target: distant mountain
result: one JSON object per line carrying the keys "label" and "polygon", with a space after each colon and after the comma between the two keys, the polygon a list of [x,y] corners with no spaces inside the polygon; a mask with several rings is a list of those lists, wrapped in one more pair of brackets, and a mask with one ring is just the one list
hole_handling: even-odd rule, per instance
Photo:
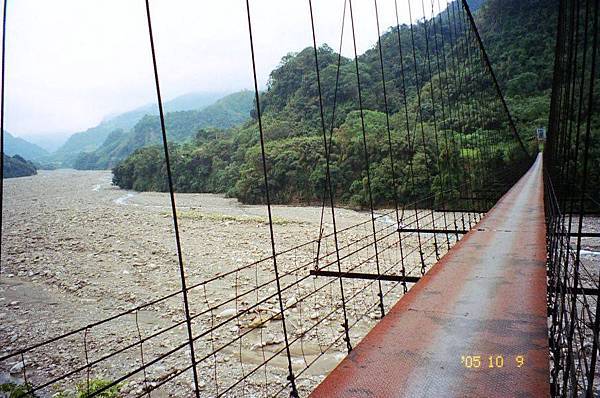
{"label": "distant mountain", "polygon": [[128,129],[134,126],[148,111],[135,110],[115,117],[111,119],[102,122],[97,126],[71,136],[53,155],[54,160],[66,166],[71,166],[74,161],[80,153],[93,151],[102,145],[109,134],[116,129]]}
{"label": "distant mountain", "polygon": [[49,153],[53,153],[65,143],[72,133],[56,132],[54,133],[49,133],[41,135],[24,135],[20,137],[44,149]]}
{"label": "distant mountain", "polygon": [[4,141],[5,154],[10,155],[8,156],[18,155],[31,160],[38,160],[45,157],[49,155],[47,151],[37,145],[18,137],[16,137],[5,131],[4,133],[5,143]]}
{"label": "distant mountain", "polygon": [[[252,91],[242,91],[224,97],[206,108],[198,110],[170,112],[165,115],[165,119],[168,137],[170,142],[183,142],[195,137],[199,130],[208,128],[227,129],[241,124],[248,120],[253,107],[254,95]],[[80,153],[73,164],[76,169],[106,169],[112,167],[138,149],[149,145],[161,143],[160,119],[154,115],[146,115],[136,123],[130,131],[126,131],[122,128],[113,130],[97,150]]]}
{"label": "distant mountain", "polygon": [[[146,115],[158,115],[158,108],[156,104],[150,104],[125,113],[114,116],[103,120],[100,124],[85,131],[73,134],[52,156],[52,160],[65,166],[72,166],[80,153],[85,152],[93,152],[105,142],[110,133],[116,130],[121,129],[126,131],[131,129]],[[201,109],[213,103],[224,95],[220,93],[192,93],[177,97],[172,100],[165,102],[165,112],[171,112]]]}
{"label": "distant mountain", "polygon": [[11,178],[29,176],[37,174],[37,170],[34,164],[26,160],[22,157],[18,155],[11,156],[3,155],[4,178]]}
{"label": "distant mountain", "polygon": [[[213,104],[220,99],[228,95],[228,93],[204,93],[190,93],[179,96],[169,101],[164,104],[164,112],[174,112],[190,110],[198,110]],[[154,104],[152,108],[156,108]],[[158,114],[157,110],[154,114]]]}

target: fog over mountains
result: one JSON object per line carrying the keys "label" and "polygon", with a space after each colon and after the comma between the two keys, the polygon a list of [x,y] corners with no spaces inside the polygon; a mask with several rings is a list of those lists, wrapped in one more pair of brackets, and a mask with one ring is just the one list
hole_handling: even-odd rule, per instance
{"label": "fog over mountains", "polygon": [[[83,153],[92,153],[104,144],[111,144],[105,141],[114,132],[119,132],[114,137],[122,133],[127,133],[131,130],[146,116],[158,116],[158,106],[154,104],[150,104],[119,114],[109,115],[97,125],[86,130],[72,134],[65,139],[64,135],[30,137],[26,138],[18,137],[5,130],[5,153],[10,156],[17,155],[46,167],[73,167],[76,160]],[[223,120],[223,112],[227,113],[228,110],[224,109],[227,105],[236,106],[240,104],[225,103],[216,104],[217,101],[226,97],[228,93],[210,92],[195,92],[182,95],[164,103],[164,109],[167,115],[167,120],[181,112],[198,112],[212,105],[212,111],[220,115],[212,115],[210,110],[204,112],[204,118],[209,119],[217,119],[227,127],[231,127],[229,120]],[[239,123],[249,117],[249,110],[242,104],[242,109],[237,108],[233,110],[231,116],[235,119],[234,124]],[[129,148],[137,149],[135,144]],[[240,110],[245,113],[239,116]],[[211,122],[205,124],[212,127]],[[248,96],[242,94],[240,98]]]}

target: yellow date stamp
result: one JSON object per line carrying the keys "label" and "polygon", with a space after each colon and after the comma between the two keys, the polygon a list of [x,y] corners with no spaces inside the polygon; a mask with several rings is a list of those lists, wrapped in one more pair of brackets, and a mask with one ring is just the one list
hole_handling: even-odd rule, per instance
{"label": "yellow date stamp", "polygon": [[518,368],[524,367],[526,362],[524,355],[507,356],[503,355],[461,355],[461,365],[467,369],[498,369],[506,367],[512,367],[514,366]]}

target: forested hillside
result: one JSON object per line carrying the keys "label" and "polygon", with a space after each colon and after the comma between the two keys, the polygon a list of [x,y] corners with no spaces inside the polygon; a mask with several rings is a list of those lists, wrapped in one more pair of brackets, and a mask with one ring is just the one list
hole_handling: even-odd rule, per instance
{"label": "forested hillside", "polygon": [[476,17],[487,50],[492,59],[497,76],[509,103],[510,109],[520,128],[521,134],[525,137],[531,137],[535,128],[547,125],[553,76],[556,25],[558,1],[532,0],[523,1],[508,0],[504,1],[490,1]]}
{"label": "forested hillside", "polygon": [[29,176],[37,174],[37,170],[35,166],[32,162],[26,160],[22,157],[18,155],[8,156],[4,154],[3,157],[3,164],[4,178],[13,178],[20,177]]}
{"label": "forested hillside", "polygon": [[[165,115],[165,120],[169,139],[173,142],[182,142],[194,138],[197,132],[201,129],[213,128],[226,129],[242,124],[250,118],[250,113],[253,106],[253,94],[249,91],[242,91],[227,96],[200,110],[194,110],[170,112]],[[94,151],[80,153],[74,163],[74,168],[83,170],[90,169],[105,169],[113,167],[119,162],[124,159],[137,149],[162,142],[159,117],[155,115],[146,115],[134,125],[130,132],[123,129],[116,129],[108,135],[101,146]]]}
{"label": "forested hillside", "polygon": [[[325,180],[325,167],[313,49],[308,47],[298,53],[288,54],[271,74],[267,90],[260,95],[273,202],[278,203],[314,203],[322,197]],[[473,5],[480,6],[475,16],[491,59],[506,94],[522,138],[535,150],[534,128],[547,123],[552,72],[557,0],[487,0]],[[392,129],[392,150],[398,157],[399,175],[407,175],[410,162],[418,181],[409,184],[406,178],[400,181],[399,192],[402,202],[438,192],[438,175],[445,172],[426,162],[423,152],[434,153],[434,112],[423,103],[423,145],[411,149],[405,139],[403,90],[406,89],[406,107],[412,118],[411,129],[415,127],[419,108],[417,94],[423,97],[441,82],[439,72],[429,70],[426,44],[435,62],[442,63],[434,57],[458,35],[466,31],[465,21],[452,6],[436,18],[438,50],[433,46],[431,29],[426,43],[424,24],[400,27],[401,42],[405,45],[401,62],[396,28],[391,28],[381,36]],[[217,134],[198,133],[195,142],[171,147],[176,188],[180,192],[209,192],[224,193],[249,203],[261,203],[264,193],[256,121],[253,113],[254,120],[241,127]],[[325,106],[325,120],[333,125],[332,178],[338,203],[362,207],[367,203],[361,135],[354,61],[342,57],[337,92],[335,96],[338,55],[328,46],[318,49]],[[386,131],[378,48],[374,47],[359,57],[363,100],[371,166],[371,178],[375,204],[389,205],[394,195],[390,179],[387,152],[382,149]],[[155,147],[138,150],[114,169],[114,183],[126,189],[163,191],[167,190],[162,149]],[[477,99],[460,97],[460,90],[468,90],[474,81],[445,80],[454,101],[461,101],[468,107],[493,98],[483,95]],[[483,132],[473,120],[465,120],[465,126],[452,128],[448,133],[464,142],[467,149]],[[465,76],[473,71],[464,59],[448,59],[448,67],[454,75]],[[492,157],[494,162],[515,162],[515,154],[500,146]],[[488,125],[500,126],[508,122],[495,115],[489,115]],[[464,46],[459,43],[456,49],[446,47],[446,54],[464,55]],[[466,151],[449,155],[462,159],[470,153]],[[334,96],[336,100],[335,120],[331,122]],[[452,127],[457,122],[449,118],[442,123]],[[414,55],[411,46],[413,34],[415,44]]]}

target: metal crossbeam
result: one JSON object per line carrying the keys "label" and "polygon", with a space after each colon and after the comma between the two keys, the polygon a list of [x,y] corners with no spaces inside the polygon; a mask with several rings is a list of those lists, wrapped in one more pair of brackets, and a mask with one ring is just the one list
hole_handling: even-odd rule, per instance
{"label": "metal crossbeam", "polygon": [[458,234],[463,235],[469,232],[467,231],[469,230],[465,230],[443,229],[424,229],[426,228],[414,229],[403,228],[398,230],[398,232],[403,233],[423,233],[446,234]]}
{"label": "metal crossbeam", "polygon": [[484,214],[489,210],[475,209],[434,209],[435,212],[444,213],[480,213]]}
{"label": "metal crossbeam", "polygon": [[373,280],[392,281],[414,283],[418,282],[422,278],[418,277],[409,276],[393,275],[381,275],[366,273],[340,272],[334,271],[311,270],[309,274],[314,276],[335,277],[339,277],[353,279],[362,279]]}
{"label": "metal crossbeam", "polygon": [[561,232],[563,233],[557,233],[558,236],[580,237],[585,238],[600,238],[600,233],[596,232],[585,232],[579,233],[575,232],[567,233]]}
{"label": "metal crossbeam", "polygon": [[[590,296],[597,296],[600,292],[599,288],[589,288],[586,287],[582,288],[568,288],[566,291],[567,294],[583,295]],[[558,291],[560,290],[554,288],[554,286],[549,286],[547,290],[551,293],[562,293],[562,291]]]}

